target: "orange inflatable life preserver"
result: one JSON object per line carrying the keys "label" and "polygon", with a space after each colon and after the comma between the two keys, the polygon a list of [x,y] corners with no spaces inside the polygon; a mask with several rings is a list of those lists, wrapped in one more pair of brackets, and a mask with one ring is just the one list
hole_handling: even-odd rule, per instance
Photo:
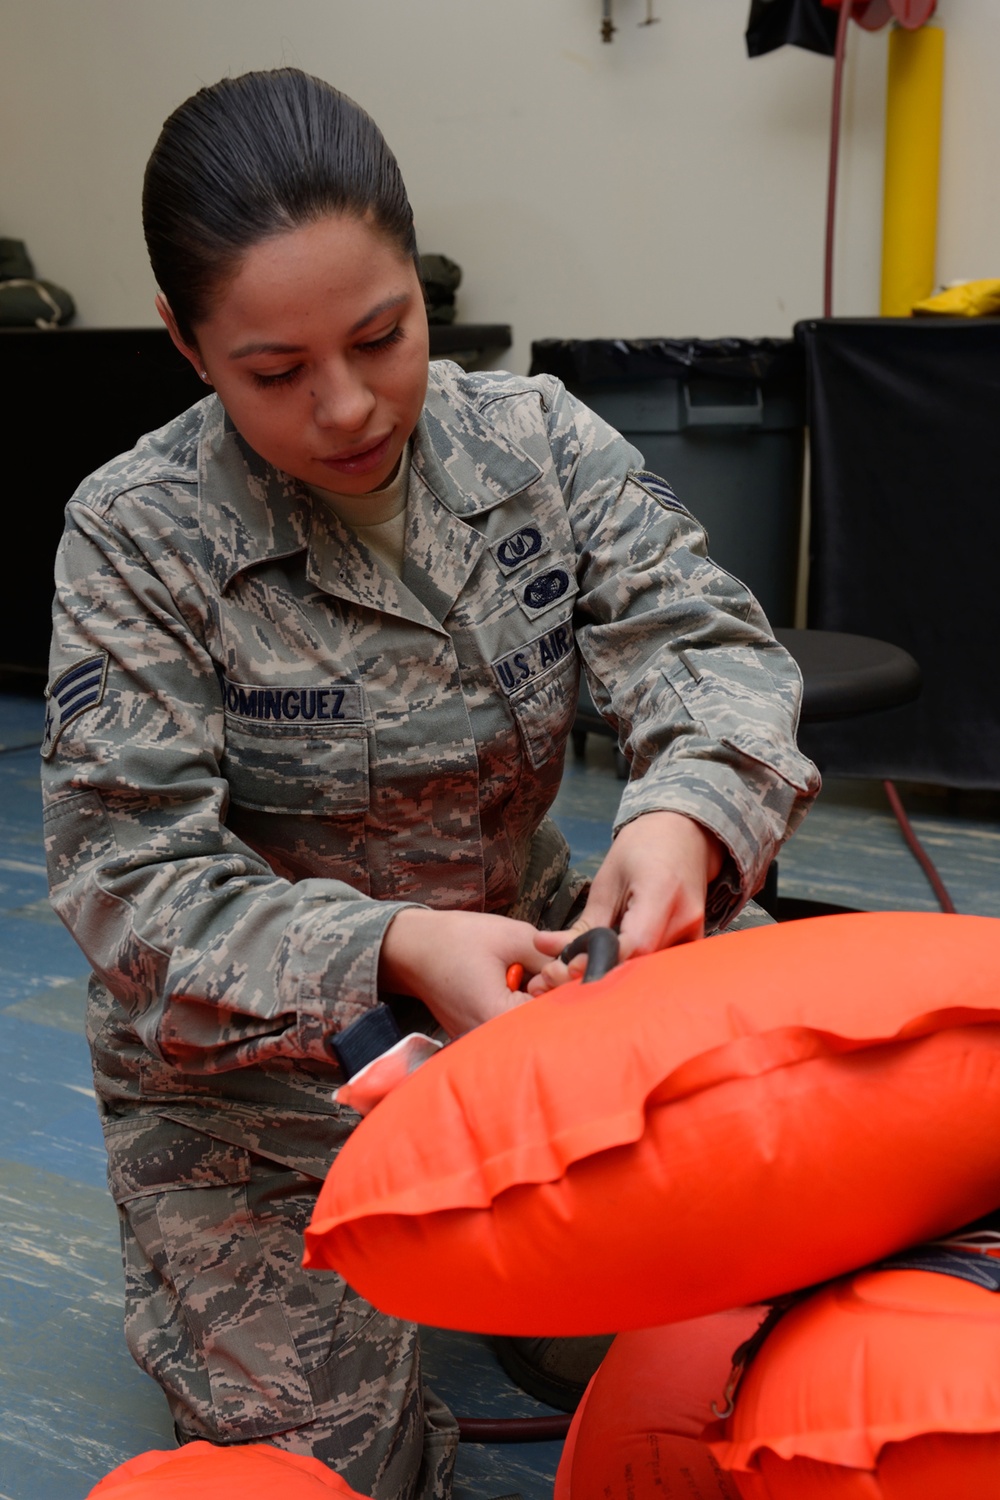
{"label": "orange inflatable life preserver", "polygon": [[592,1334],[660,1324],[761,1301],[848,1271],[916,1241],[930,1239],[995,1207],[1000,1176],[1000,919],[918,913],[872,913],[815,919],[759,928],[629,961],[593,985],[571,984],[495,1018],[432,1058],[363,1119],[331,1168],[306,1234],[308,1266],[334,1268],[384,1312],[440,1326],[508,1334]]}
{"label": "orange inflatable life preserver", "polygon": [[616,1338],[576,1410],[557,1471],[553,1500],[664,1500],[665,1496],[683,1496],[685,1500],[740,1500],[734,1477],[723,1472],[702,1436],[729,1377],[734,1351],[756,1332],[768,1309],[750,1306],[658,1328],[622,1333]]}
{"label": "orange inflatable life preserver", "polygon": [[198,1440],[174,1451],[151,1450],[127,1461],[99,1482],[88,1494],[87,1500],[276,1500],[332,1500],[365,1500],[326,1465],[311,1457],[290,1453],[268,1444],[222,1447]]}
{"label": "orange inflatable life preserver", "polygon": [[981,1500],[1000,1493],[1000,1293],[929,1271],[868,1269],[829,1286],[795,1306],[774,1327],[744,1375],[723,1437],[711,1444],[716,1457],[732,1477],[743,1500],[943,1500]]}

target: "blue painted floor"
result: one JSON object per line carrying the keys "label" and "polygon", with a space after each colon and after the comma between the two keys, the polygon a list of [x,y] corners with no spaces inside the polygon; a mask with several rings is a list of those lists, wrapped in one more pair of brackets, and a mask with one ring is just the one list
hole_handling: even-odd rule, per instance
{"label": "blue painted floor", "polygon": [[[104,1154],[94,1105],[83,1025],[86,963],[46,905],[36,747],[41,735],[42,707],[39,700],[4,696],[0,705],[0,1196],[0,1500],[82,1500],[96,1480],[125,1458],[150,1447],[172,1447],[172,1433],[159,1392],[131,1363],[121,1336],[121,1281],[115,1214],[104,1184]],[[934,898],[899,836],[878,785],[834,782],[781,859],[781,892],[866,907],[934,907]],[[926,839],[961,910],[1000,915],[1000,803],[994,798],[957,798],[927,791],[908,796],[917,829]],[[511,1387],[483,1339],[428,1329],[427,1364],[431,1381],[463,1416],[531,1415],[547,1410]],[[593,872],[607,844],[620,791],[610,740],[590,736],[585,761],[569,761],[556,809],[578,866]],[[549,1500],[560,1444],[509,1447],[462,1446],[456,1500],[478,1500],[518,1492],[527,1500]]]}

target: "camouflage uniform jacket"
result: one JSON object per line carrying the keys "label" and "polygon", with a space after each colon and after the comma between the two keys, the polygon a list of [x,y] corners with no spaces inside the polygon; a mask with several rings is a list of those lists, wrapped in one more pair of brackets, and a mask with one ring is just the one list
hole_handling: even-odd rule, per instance
{"label": "camouflage uniform jacket", "polygon": [[[380,937],[402,904],[539,915],[528,871],[559,840],[545,814],[557,792],[582,658],[595,702],[616,726],[632,767],[617,826],[653,809],[687,812],[719,836],[730,855],[710,894],[710,922],[721,926],[748,898],[818,785],[814,768],[794,747],[801,678],[746,589],[707,559],[703,532],[634,449],[549,377],[530,379],[433,363],[425,410],[414,434],[403,579],[396,578],[296,481],[266,465],[237,434],[213,395],[85,480],[70,503],[60,550],[44,767],[47,854],[53,904],[92,964],[90,1027],[98,1094],[113,1114],[140,1106],[300,1167],[327,1160],[336,1070],[326,1038],[375,1002]],[[567,861],[559,841],[556,879]]]}

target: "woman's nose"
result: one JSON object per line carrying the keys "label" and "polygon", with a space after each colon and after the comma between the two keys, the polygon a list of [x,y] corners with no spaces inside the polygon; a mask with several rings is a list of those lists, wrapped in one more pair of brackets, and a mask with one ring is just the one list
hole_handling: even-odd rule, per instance
{"label": "woman's nose", "polygon": [[363,378],[350,369],[340,366],[335,370],[324,370],[317,373],[311,392],[314,406],[314,419],[319,427],[349,432],[358,432],[363,430],[376,404],[376,397]]}

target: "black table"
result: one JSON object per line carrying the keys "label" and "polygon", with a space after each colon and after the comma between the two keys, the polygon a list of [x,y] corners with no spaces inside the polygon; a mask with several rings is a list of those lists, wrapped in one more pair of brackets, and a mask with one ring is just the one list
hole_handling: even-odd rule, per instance
{"label": "black table", "polygon": [[[44,683],[50,639],[53,561],[63,525],[63,508],[82,479],[110,458],[131,448],[141,435],[164,424],[206,394],[206,388],[161,327],[133,329],[0,329],[0,372],[4,385],[4,476],[8,510],[17,518],[17,531],[29,540],[10,554],[0,601],[0,682],[7,688],[37,689]],[[511,328],[505,324],[450,324],[430,327],[431,357],[451,357],[466,365],[482,362],[511,346]]]}

